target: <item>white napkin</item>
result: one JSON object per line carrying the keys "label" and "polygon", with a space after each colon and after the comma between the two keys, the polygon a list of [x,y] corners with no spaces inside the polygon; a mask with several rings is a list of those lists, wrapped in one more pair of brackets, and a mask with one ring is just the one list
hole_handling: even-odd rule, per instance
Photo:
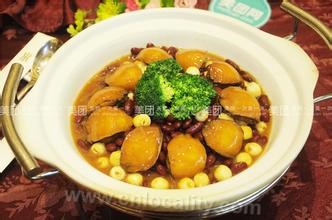
{"label": "white napkin", "polygon": [[[0,94],[1,94],[9,72],[10,68],[13,63],[19,63],[23,65],[24,69],[23,74],[23,78],[29,81],[31,76],[30,77],[29,71],[31,68],[35,57],[40,48],[49,40],[53,39],[53,37],[42,33],[36,33],[32,39],[25,45],[23,49],[21,49],[17,55],[4,67],[0,73]],[[0,142],[0,174],[5,169],[14,158],[14,155],[4,137]]]}

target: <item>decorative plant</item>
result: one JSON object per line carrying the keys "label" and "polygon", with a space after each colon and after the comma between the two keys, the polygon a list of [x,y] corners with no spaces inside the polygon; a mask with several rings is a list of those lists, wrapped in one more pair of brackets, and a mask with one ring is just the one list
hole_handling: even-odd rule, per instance
{"label": "decorative plant", "polygon": [[79,9],[75,12],[75,17],[74,15],[75,20],[74,24],[72,24],[67,28],[67,32],[72,36],[76,35],[78,33],[87,27],[98,22],[109,18],[122,13],[124,12],[126,8],[126,4],[122,2],[119,2],[119,0],[105,0],[99,4],[96,10],[96,18],[89,18],[89,14],[93,13],[91,12],[93,11],[86,11]]}
{"label": "decorative plant", "polygon": [[72,36],[76,35],[81,31],[89,26],[101,21],[122,13],[127,12],[143,9],[165,7],[193,7],[197,4],[197,0],[122,0],[103,0],[97,7],[95,10],[91,10],[87,11],[80,9],[76,10],[74,17],[75,19],[74,24],[68,25],[67,32]]}

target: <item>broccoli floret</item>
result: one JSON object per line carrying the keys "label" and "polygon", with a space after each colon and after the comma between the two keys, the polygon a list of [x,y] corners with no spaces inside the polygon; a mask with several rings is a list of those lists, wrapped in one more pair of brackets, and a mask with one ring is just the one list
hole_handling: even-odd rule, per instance
{"label": "broccoli floret", "polygon": [[158,74],[156,75],[161,75],[168,81],[170,81],[179,75],[182,70],[181,66],[177,63],[175,59],[169,58],[171,59],[167,59],[159,61],[149,64],[145,72],[144,71],[144,75],[147,74],[147,75],[151,74],[153,75]]}
{"label": "broccoli floret", "polygon": [[190,116],[202,110],[210,105],[212,99],[216,94],[214,89],[212,83],[200,76],[187,74],[183,74],[174,79],[170,82],[174,90],[174,95],[171,106],[170,111],[174,117],[181,120],[185,119],[190,118]]}
{"label": "broccoli floret", "polygon": [[172,87],[171,86],[171,85],[163,76],[159,76],[159,80],[160,86],[162,92],[163,100],[166,102],[170,102],[174,94],[174,91]]}
{"label": "broccoli floret", "polygon": [[136,88],[136,100],[137,104],[140,108],[140,111],[149,115],[154,119],[164,119],[170,112],[176,118],[181,120],[189,118],[194,114],[209,106],[212,98],[216,95],[212,83],[200,76],[195,76],[181,72],[183,71],[179,64],[173,59],[167,59],[165,60],[159,61],[149,64],[141,79],[139,81]]}
{"label": "broccoli floret", "polygon": [[174,59],[168,59],[166,60],[158,61],[150,64],[147,68],[142,77],[139,81],[136,88],[136,101],[139,107],[140,107],[140,111],[150,115],[155,119],[162,119],[168,116],[169,112],[167,105],[171,100],[174,94],[174,91],[170,84],[170,80],[175,78],[179,74],[182,69],[179,65]]}

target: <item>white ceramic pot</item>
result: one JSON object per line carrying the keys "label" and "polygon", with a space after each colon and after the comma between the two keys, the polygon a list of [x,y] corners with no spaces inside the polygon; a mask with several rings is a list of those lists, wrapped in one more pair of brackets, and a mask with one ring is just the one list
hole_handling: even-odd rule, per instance
{"label": "white ceramic pot", "polygon": [[[99,23],[90,27],[64,44],[56,53],[30,94],[24,99],[17,110],[15,121],[20,136],[30,152],[37,158],[57,168],[74,181],[94,192],[121,200],[124,206],[148,210],[168,212],[179,212],[208,209],[235,201],[258,190],[272,182],[291,164],[301,150],[309,134],[313,117],[313,92],[318,76],[317,69],[306,53],[297,45],[279,37],[274,36],[230,18],[205,11],[189,9],[152,9],[124,14]],[[70,109],[79,91],[90,77],[111,61],[129,52],[131,47],[143,47],[148,41],[158,45],[166,45],[184,48],[195,48],[212,52],[234,60],[244,69],[254,74],[263,86],[272,101],[273,111],[284,110],[283,114],[273,114],[272,118],[273,124],[269,144],[263,156],[248,169],[228,180],[203,187],[185,190],[178,189],[166,190],[159,190],[131,185],[114,179],[100,172],[83,159],[73,142],[69,121]],[[291,108],[301,108],[298,112]]]}

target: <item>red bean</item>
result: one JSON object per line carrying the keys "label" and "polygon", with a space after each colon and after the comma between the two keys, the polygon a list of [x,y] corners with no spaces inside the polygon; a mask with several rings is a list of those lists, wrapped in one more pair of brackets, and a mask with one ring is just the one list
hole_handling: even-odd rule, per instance
{"label": "red bean", "polygon": [[114,143],[110,143],[106,144],[106,150],[110,153],[111,153],[117,150],[117,145]]}
{"label": "red bean", "polygon": [[166,160],[166,155],[164,151],[161,151],[159,155],[158,160],[160,163],[165,164]]}
{"label": "red bean", "polygon": [[243,81],[241,82],[240,82],[239,86],[243,89],[245,90],[246,89],[244,81]]}
{"label": "red bean", "polygon": [[231,159],[225,159],[227,160],[223,161],[223,164],[229,167],[231,167],[233,163],[233,160]]}
{"label": "red bean", "polygon": [[226,59],[225,62],[229,64],[233,67],[239,72],[241,71],[240,67],[237,65],[239,64],[237,64],[233,61],[229,59]]}
{"label": "red bean", "polygon": [[132,56],[137,56],[143,48],[141,48],[133,47],[135,48],[131,48],[131,52]]}
{"label": "red bean", "polygon": [[167,52],[168,52],[168,47],[164,46],[162,46],[161,49],[162,49]]}
{"label": "red bean", "polygon": [[241,121],[244,122],[249,126],[255,127],[254,126],[256,125],[257,121],[254,119],[242,116],[236,115],[233,116],[235,120]]}
{"label": "red bean", "polygon": [[256,140],[258,140],[260,136],[257,130],[253,130],[253,138],[252,136],[251,141],[256,142],[258,141]]}
{"label": "red bean", "polygon": [[260,136],[257,140],[256,142],[262,146],[263,146],[268,142],[268,138],[265,136]]}
{"label": "red bean", "polygon": [[147,43],[146,48],[154,47],[156,46],[152,43]]}
{"label": "red bean", "polygon": [[270,113],[268,109],[262,109],[261,112],[260,120],[265,122],[269,122],[270,118]]}
{"label": "red bean", "polygon": [[172,56],[174,59],[176,54],[178,50],[178,49],[174,47],[169,47],[168,50],[168,54]]}
{"label": "red bean", "polygon": [[183,133],[176,131],[178,132],[172,132],[171,134],[172,139],[173,138]]}
{"label": "red bean", "polygon": [[189,128],[191,126],[192,120],[191,118],[186,120],[182,123],[182,128],[185,129]]}
{"label": "red bean", "polygon": [[216,159],[215,165],[221,165],[222,163],[222,161],[221,160],[217,158],[217,161]]}
{"label": "red bean", "polygon": [[186,133],[188,133],[192,135],[200,131],[201,131],[201,130],[203,127],[204,123],[202,122],[196,122],[196,123],[187,129],[186,128]]}
{"label": "red bean", "polygon": [[164,124],[165,125],[161,125],[161,129],[166,132],[171,132],[173,129],[172,125]]}
{"label": "red bean", "polygon": [[236,174],[241,172],[247,168],[248,167],[246,163],[242,162],[237,162],[239,163],[235,163],[231,165],[231,170],[233,174]]}
{"label": "red bean", "polygon": [[182,125],[180,121],[177,121],[173,123],[169,122],[166,123],[168,124],[165,124],[161,125],[161,129],[164,131],[169,133],[173,131],[178,130],[181,126]]}
{"label": "red bean", "polygon": [[134,112],[135,104],[133,100],[129,99],[125,102],[124,106],[124,110],[128,115],[132,115]]}
{"label": "red bean", "polygon": [[170,136],[166,134],[164,136],[164,142],[168,142],[167,143],[171,140],[171,136]]}
{"label": "red bean", "polygon": [[171,114],[167,116],[166,121],[169,122],[175,122],[176,120],[172,114]]}
{"label": "red bean", "polygon": [[165,142],[165,140],[162,144],[162,150],[166,152],[167,150],[168,142]]}
{"label": "red bean", "polygon": [[110,65],[109,65],[104,68],[104,70],[99,74],[102,76],[104,76],[113,72],[121,65],[119,63],[115,63]]}
{"label": "red bean", "polygon": [[265,109],[269,109],[270,107],[270,105],[268,97],[265,95],[261,95],[258,100],[261,106],[265,108]]}
{"label": "red bean", "polygon": [[240,73],[243,79],[249,82],[252,82],[253,80],[249,73],[248,73],[244,71],[240,71]]}
{"label": "red bean", "polygon": [[88,142],[81,139],[78,139],[77,142],[78,145],[85,150],[89,150],[90,146],[90,144]]}
{"label": "red bean", "polygon": [[206,167],[208,167],[208,168],[213,166],[216,161],[216,156],[214,154],[210,154],[207,156],[206,163]]}
{"label": "red bean", "polygon": [[119,147],[121,147],[124,141],[124,138],[123,137],[119,137],[115,139],[114,143]]}
{"label": "red bean", "polygon": [[203,73],[208,70],[208,68],[204,66],[203,66],[199,68],[200,73]]}
{"label": "red bean", "polygon": [[251,140],[253,142],[255,142],[261,145],[262,146],[263,146],[268,142],[268,138],[266,136],[262,136],[256,133],[256,135],[254,132],[253,137]]}
{"label": "red bean", "polygon": [[173,130],[178,130],[182,125],[183,124],[179,121],[177,121],[173,123],[172,126]]}
{"label": "red bean", "polygon": [[203,142],[204,141],[204,137],[202,133],[203,132],[199,132],[195,134],[194,133],[194,138],[196,138],[200,140],[200,142]]}
{"label": "red bean", "polygon": [[164,165],[158,164],[156,167],[157,172],[161,175],[163,176],[167,175],[167,169]]}

